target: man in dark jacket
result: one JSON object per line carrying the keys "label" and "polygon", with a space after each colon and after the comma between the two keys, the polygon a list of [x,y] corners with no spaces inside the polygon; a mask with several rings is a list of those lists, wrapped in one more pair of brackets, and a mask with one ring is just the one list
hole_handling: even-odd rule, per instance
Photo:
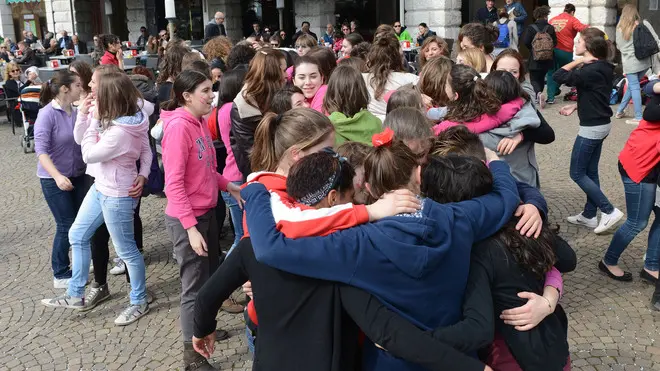
{"label": "man in dark jacket", "polygon": [[22,56],[15,59],[14,60],[15,63],[26,66],[38,66],[39,62],[34,51],[23,41],[18,43],[19,49],[22,53]]}
{"label": "man in dark jacket", "polygon": [[70,36],[68,36],[68,32],[65,30],[62,31],[62,36],[58,41],[59,50],[68,49],[73,49],[73,42]]}
{"label": "man in dark jacket", "polygon": [[419,24],[418,29],[419,33],[417,38],[417,42],[419,46],[422,46],[424,40],[430,36],[435,36],[436,34],[435,32],[430,30],[426,23],[423,22]]}
{"label": "man in dark jacket", "polygon": [[529,59],[528,69],[530,76],[530,81],[537,95],[536,99],[542,109],[545,104],[545,98],[543,93],[545,82],[545,76],[550,69],[554,67],[554,56],[546,60],[536,60],[535,58],[532,44],[537,33],[546,32],[551,38],[553,43],[552,48],[556,47],[557,43],[557,39],[554,27],[548,23],[548,18],[550,11],[549,6],[540,6],[534,10],[533,15],[535,19],[535,23],[529,25],[521,41],[531,52],[531,56]]}
{"label": "man in dark jacket", "polygon": [[486,7],[478,9],[477,14],[476,12],[475,20],[483,24],[492,24],[498,20],[498,12],[495,6],[495,0],[486,0]]}
{"label": "man in dark jacket", "polygon": [[213,20],[210,21],[205,27],[204,35],[205,33],[204,43],[208,42],[211,39],[217,36],[226,36],[226,32],[224,24],[225,17],[224,13],[220,12],[216,12]]}
{"label": "man in dark jacket", "polygon": [[78,36],[73,34],[72,39],[72,48],[74,51],[75,55],[84,54],[88,54],[87,44],[81,41],[80,41]]}
{"label": "man in dark jacket", "polygon": [[306,21],[302,21],[301,29],[293,35],[292,41],[294,45],[296,41],[298,37],[299,37],[303,34],[308,34],[314,37],[314,39],[318,41],[318,38],[316,34],[310,31],[310,23]]}

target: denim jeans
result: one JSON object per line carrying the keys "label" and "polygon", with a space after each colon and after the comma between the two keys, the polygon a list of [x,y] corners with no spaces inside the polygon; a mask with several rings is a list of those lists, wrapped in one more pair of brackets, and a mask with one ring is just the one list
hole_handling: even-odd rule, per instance
{"label": "denim jeans", "polygon": [[[243,211],[239,205],[236,199],[228,192],[222,192],[222,197],[227,207],[229,208],[230,214],[234,229],[234,241],[230,249],[227,254],[228,256],[238,244],[244,233],[243,228]],[[231,182],[240,186],[243,183],[239,181],[237,182]]]}
{"label": "denim jeans", "polygon": [[587,194],[587,200],[582,213],[585,218],[592,218],[596,216],[598,207],[604,213],[609,213],[613,212],[614,208],[600,188],[598,169],[599,162],[601,155],[603,140],[596,140],[584,138],[578,135],[573,146],[570,165],[570,178]]}
{"label": "denim jeans", "polygon": [[642,119],[642,103],[641,94],[640,81],[644,76],[646,71],[639,71],[641,72],[625,74],[628,82],[627,87],[621,102],[617,110],[617,113],[623,112],[628,105],[632,97],[634,109],[635,119],[640,120]]}
{"label": "denim jeans", "polygon": [[658,271],[660,267],[659,265],[660,251],[660,208],[654,207],[656,196],[656,183],[636,183],[627,176],[622,175],[625,193],[626,203],[626,214],[627,218],[624,224],[615,232],[604,259],[605,264],[610,265],[617,265],[620,256],[634,238],[647,226],[652,209],[655,214],[655,219],[652,225],[649,233],[645,264],[645,268],[651,271]]}
{"label": "denim jeans", "polygon": [[74,188],[72,191],[62,191],[57,185],[55,180],[51,178],[41,178],[40,181],[44,197],[55,220],[56,224],[56,229],[52,247],[51,262],[54,278],[59,279],[71,278],[72,274],[70,266],[69,252],[70,246],[68,234],[71,227],[76,217],[77,212],[85,196],[85,175],[69,178]]}
{"label": "denim jeans", "polygon": [[139,199],[128,197],[107,197],[96,190],[96,186],[92,185],[81,206],[75,221],[69,232],[69,238],[72,247],[73,265],[73,273],[67,293],[74,297],[83,297],[87,280],[91,258],[90,240],[100,225],[105,223],[114,245],[118,257],[123,260],[131,278],[131,287],[130,300],[131,304],[146,304],[145,264],[142,256],[137,247],[134,236],[133,217]]}

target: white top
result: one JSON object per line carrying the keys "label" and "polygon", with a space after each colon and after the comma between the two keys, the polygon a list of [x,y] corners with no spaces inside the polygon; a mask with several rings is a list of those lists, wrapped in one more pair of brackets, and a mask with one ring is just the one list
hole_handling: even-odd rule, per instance
{"label": "white top", "polygon": [[[371,77],[371,73],[362,73],[366,86],[370,96],[370,101],[368,107],[368,111],[369,111],[383,121],[384,121],[386,113],[387,103],[380,96],[380,99],[375,99],[375,92],[370,83]],[[420,77],[410,73],[398,72],[392,72],[389,77],[387,82],[385,85],[385,90],[383,95],[389,91],[395,90],[402,86],[409,84],[416,85]]]}
{"label": "white top", "polygon": [[64,60],[73,59],[76,57],[74,56],[65,56],[62,55],[58,56],[53,56],[49,57],[49,59],[54,60]]}

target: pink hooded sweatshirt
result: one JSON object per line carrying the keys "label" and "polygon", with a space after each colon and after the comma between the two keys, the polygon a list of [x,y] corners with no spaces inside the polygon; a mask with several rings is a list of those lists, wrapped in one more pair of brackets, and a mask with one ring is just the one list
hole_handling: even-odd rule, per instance
{"label": "pink hooded sweatshirt", "polygon": [[[81,145],[83,161],[88,164],[86,173],[94,177],[97,191],[106,196],[113,197],[128,197],[129,190],[134,186],[137,175],[141,175],[148,179],[153,155],[150,147],[148,135],[149,121],[149,115],[153,110],[153,104],[141,100],[138,105],[143,108],[134,115],[116,118],[107,129],[102,130],[100,121],[93,118],[93,111],[86,115],[79,111],[74,130],[74,140]],[[140,159],[140,172],[138,173],[136,163]]]}
{"label": "pink hooded sweatshirt", "polygon": [[184,229],[188,229],[197,224],[196,217],[203,215],[217,205],[218,190],[226,191],[229,181],[217,172],[216,156],[210,132],[205,118],[197,119],[182,106],[173,111],[161,111],[161,118],[163,122],[162,156],[165,173],[165,186],[167,198],[167,204],[165,212],[168,216],[179,219]]}
{"label": "pink hooded sweatshirt", "polygon": [[310,105],[310,109],[311,108],[323,114],[326,114],[323,109],[323,103],[327,90],[327,85],[322,85],[317,91],[315,95],[311,99],[307,99],[307,101]]}

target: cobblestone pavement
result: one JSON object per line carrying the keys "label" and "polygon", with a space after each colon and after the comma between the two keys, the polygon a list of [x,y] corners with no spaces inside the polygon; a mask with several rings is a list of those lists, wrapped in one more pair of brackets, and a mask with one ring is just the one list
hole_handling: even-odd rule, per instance
{"label": "cobblestone pavement", "polygon": [[[4,122],[0,127],[0,266],[0,370],[159,370],[180,369],[181,342],[178,321],[179,280],[163,221],[164,200],[153,197],[144,198],[142,207],[148,287],[157,296],[150,314],[135,324],[124,327],[114,326],[112,321],[127,303],[124,277],[111,277],[109,281],[113,299],[84,314],[68,310],[54,310],[40,305],[38,300],[60,293],[53,289],[49,255],[55,224],[43,198],[35,172],[36,156],[23,154],[17,136],[12,136],[9,126]],[[621,283],[605,278],[596,267],[612,236],[597,236],[588,230],[567,224],[565,218],[581,210],[585,197],[567,175],[571,149],[577,129],[577,117],[564,118],[557,114],[560,104],[545,109],[544,113],[557,133],[557,140],[551,145],[537,147],[543,190],[550,206],[551,224],[560,226],[561,233],[575,248],[579,259],[577,271],[565,277],[566,294],[562,301],[570,317],[569,343],[571,347],[574,370],[660,370],[660,314],[647,308],[653,288],[637,279],[647,238],[646,231],[637,237],[622,257],[622,266],[636,273],[634,283]],[[625,211],[623,188],[616,165],[616,158],[633,126],[616,120],[612,133],[605,142],[600,168],[603,189],[615,206]],[[251,366],[244,338],[241,315],[222,313],[218,317],[220,326],[230,331],[231,338],[218,343],[213,363],[223,370],[249,370]]]}

